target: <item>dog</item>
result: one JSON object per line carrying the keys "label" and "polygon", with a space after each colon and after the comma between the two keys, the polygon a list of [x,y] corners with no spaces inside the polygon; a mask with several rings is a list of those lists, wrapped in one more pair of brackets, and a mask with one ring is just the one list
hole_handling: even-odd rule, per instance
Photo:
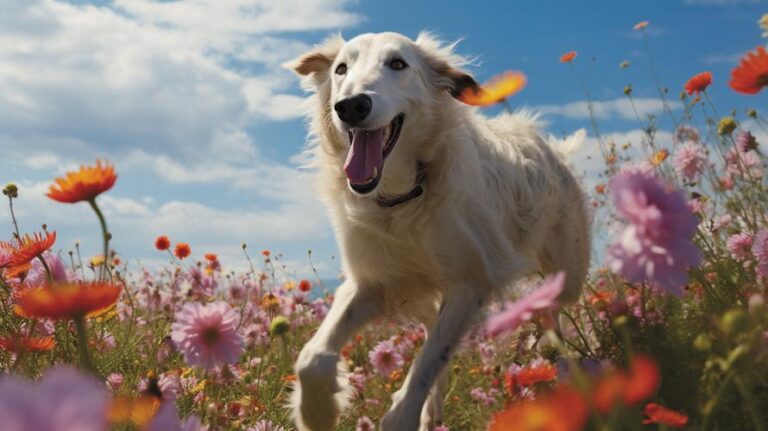
{"label": "dog", "polygon": [[540,136],[536,116],[524,111],[487,118],[456,99],[466,88],[476,92],[479,84],[463,69],[469,61],[454,52],[455,44],[445,45],[427,32],[413,40],[396,33],[363,34],[347,41],[336,35],[286,65],[300,75],[303,87],[312,93],[308,150],[317,169],[319,193],[328,209],[339,244],[344,277],[327,316],[299,354],[295,367],[297,380],[290,404],[298,430],[324,431],[334,429],[350,395],[339,359],[340,348],[363,326],[379,318],[407,319],[425,324],[428,337],[380,424],[382,431],[430,430],[442,422],[442,374],[465,334],[477,323],[490,299],[535,270],[544,274],[565,271],[566,281],[560,304],[576,301],[589,268],[589,214],[584,193],[563,156]]}

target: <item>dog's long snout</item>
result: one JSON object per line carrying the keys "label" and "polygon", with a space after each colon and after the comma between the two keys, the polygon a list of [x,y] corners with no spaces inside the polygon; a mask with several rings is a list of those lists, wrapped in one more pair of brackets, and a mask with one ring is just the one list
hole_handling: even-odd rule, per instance
{"label": "dog's long snout", "polygon": [[370,113],[372,109],[372,100],[368,95],[360,94],[341,100],[334,105],[334,109],[341,120],[350,125],[356,125],[365,119]]}

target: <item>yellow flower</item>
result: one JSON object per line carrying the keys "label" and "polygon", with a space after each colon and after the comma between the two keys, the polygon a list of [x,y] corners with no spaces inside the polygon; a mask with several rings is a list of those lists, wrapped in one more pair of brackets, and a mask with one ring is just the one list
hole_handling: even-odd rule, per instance
{"label": "yellow flower", "polygon": [[201,380],[198,384],[193,387],[190,392],[194,394],[196,394],[204,390],[207,384],[207,380]]}
{"label": "yellow flower", "polygon": [[665,149],[661,149],[654,154],[651,160],[651,162],[654,166],[658,166],[665,160],[666,160],[669,154],[669,151]]}
{"label": "yellow flower", "polygon": [[720,121],[717,128],[718,134],[723,136],[727,135],[731,135],[736,128],[737,127],[735,121],[732,117],[723,117]]}
{"label": "yellow flower", "polygon": [[104,264],[104,258],[101,254],[96,256],[92,257],[90,261],[90,265],[93,267],[98,267]]}

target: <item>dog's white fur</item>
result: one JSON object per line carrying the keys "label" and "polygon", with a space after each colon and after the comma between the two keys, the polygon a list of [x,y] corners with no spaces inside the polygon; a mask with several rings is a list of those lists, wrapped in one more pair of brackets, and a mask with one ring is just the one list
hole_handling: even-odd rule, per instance
{"label": "dog's white fur", "polygon": [[[425,32],[414,41],[395,33],[364,34],[347,42],[336,36],[289,64],[313,93],[310,149],[319,171],[320,192],[328,208],[340,246],[345,281],[338,289],[331,310],[311,340],[303,347],[296,364],[298,379],[292,402],[298,430],[332,431],[347,399],[345,372],[339,368],[339,350],[359,328],[377,318],[406,318],[425,323],[429,336],[380,426],[383,431],[431,430],[441,419],[441,373],[462,339],[492,295],[537,269],[547,273],[566,271],[566,285],[561,302],[576,300],[589,266],[589,219],[584,194],[560,155],[539,134],[535,116],[526,113],[504,114],[489,119],[451,97],[460,87],[477,85],[461,68],[466,61]],[[361,93],[371,96],[373,103],[372,113],[359,128],[374,129],[388,124],[399,112],[406,115],[400,138],[386,161],[381,180],[374,191],[362,196],[349,188],[342,166],[350,146],[345,125],[334,112],[333,105],[340,100]],[[425,164],[427,176],[422,196],[392,208],[380,206],[375,199],[403,195],[415,186],[417,161]],[[395,56],[408,64],[405,70],[393,70],[387,65]],[[342,61],[348,66],[344,75],[333,73]]]}

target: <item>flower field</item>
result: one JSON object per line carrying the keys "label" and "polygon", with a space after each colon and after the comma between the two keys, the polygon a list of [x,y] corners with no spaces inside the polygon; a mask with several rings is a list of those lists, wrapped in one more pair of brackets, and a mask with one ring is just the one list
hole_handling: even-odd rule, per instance
{"label": "flower field", "polygon": [[[706,93],[711,84],[726,86],[747,98],[764,97],[768,81],[768,53],[762,45],[746,54],[727,80],[718,80],[706,71],[691,70],[691,80],[677,87],[658,87],[662,101],[680,98],[683,114],[666,107],[672,142],[659,139],[659,119],[638,119],[646,133],[638,142],[615,142],[602,134],[594,117],[591,126],[603,167],[596,186],[589,191],[595,216],[595,235],[607,238],[578,303],[560,308],[556,300],[563,287],[562,274],[530,280],[531,287],[491,309],[486,319],[476,325],[450,366],[441,431],[514,430],[533,431],[683,429],[712,430],[768,430],[768,183],[766,177],[768,124],[764,105],[742,112],[729,112]],[[0,245],[0,430],[230,430],[273,431],[294,429],[287,404],[296,377],[292,368],[299,351],[325,316],[333,299],[333,287],[320,279],[288,278],[279,251],[241,247],[248,271],[231,272],[228,262],[179,238],[160,237],[146,245],[168,262],[160,269],[127,269],[129,257],[112,247],[112,236],[98,200],[118,182],[119,163],[96,161],[51,182],[47,197],[64,205],[91,206],[94,240],[104,245],[100,256],[84,256],[57,243],[56,225],[24,233],[13,209],[25,206],[25,189],[9,183],[2,191],[13,221]],[[349,404],[338,430],[375,430],[425,339],[424,327],[402,322],[381,322],[356,335],[340,351],[349,386]],[[497,104],[525,86],[525,76],[507,73],[464,101],[480,107]],[[581,84],[578,53],[570,50],[559,59],[565,74],[570,67]],[[649,22],[640,22],[634,27],[644,38]],[[768,14],[760,22],[768,35]],[[633,102],[631,85],[623,93]]]}

